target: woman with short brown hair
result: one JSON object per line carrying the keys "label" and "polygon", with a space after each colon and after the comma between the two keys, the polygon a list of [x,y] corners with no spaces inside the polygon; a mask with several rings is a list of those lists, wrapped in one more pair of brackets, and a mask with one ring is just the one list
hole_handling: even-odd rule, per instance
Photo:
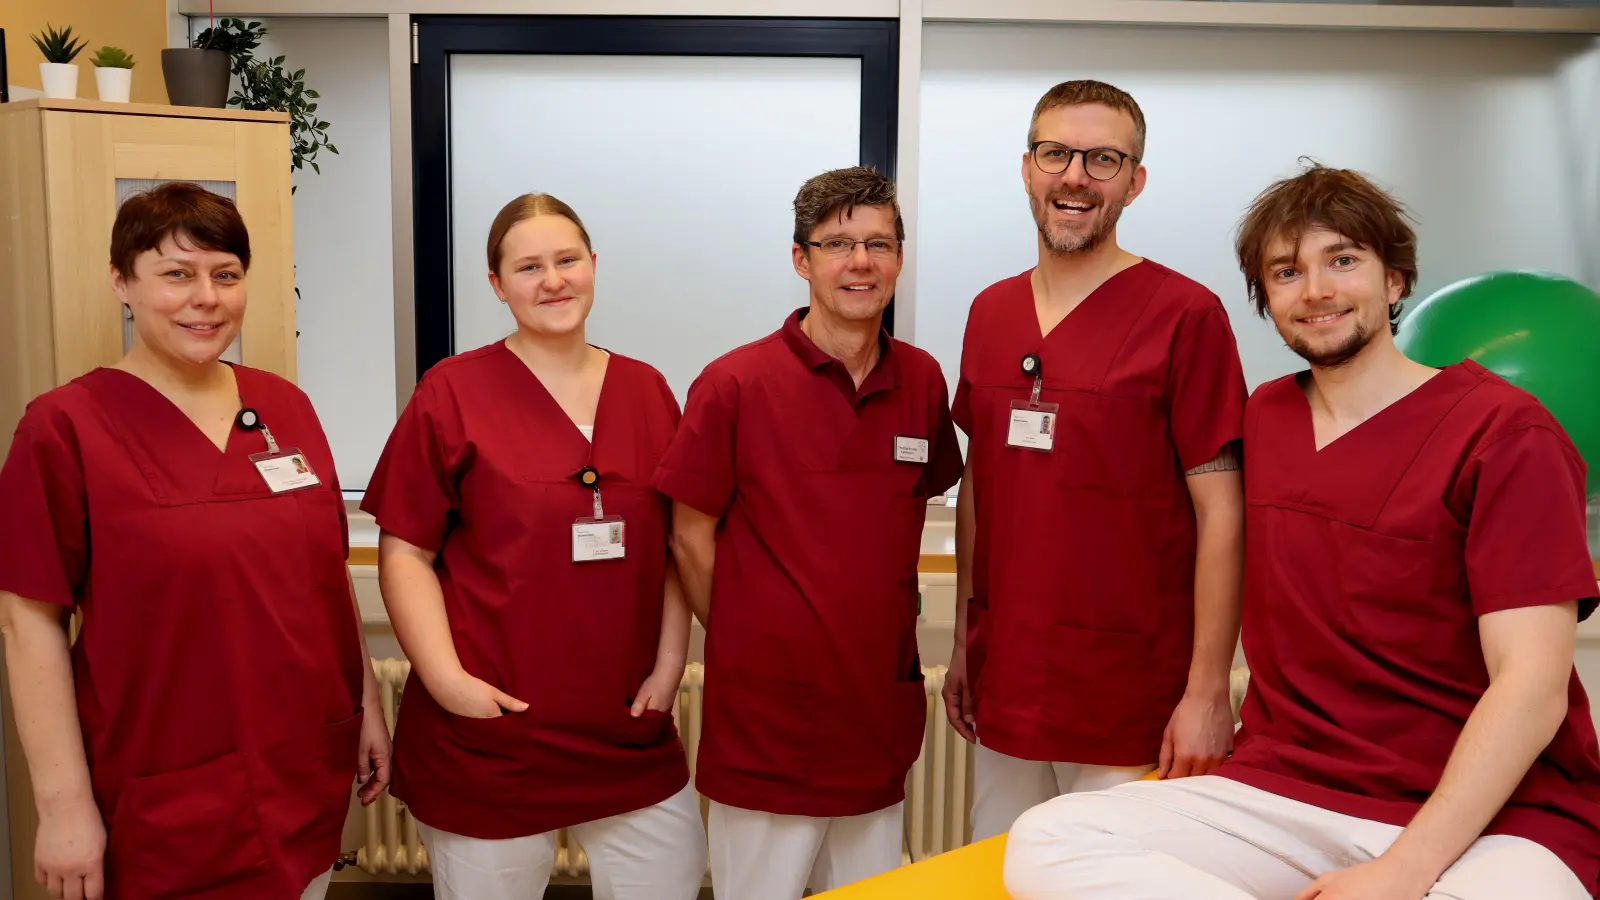
{"label": "woman with short brown hair", "polygon": [[[22,416],[0,475],[0,621],[16,719],[40,816],[33,870],[54,898],[322,898],[338,853],[354,776],[360,774],[362,802],[372,802],[387,782],[388,739],[357,619],[346,564],[345,513],[331,454],[313,407],[301,390],[277,375],[221,361],[243,323],[250,252],[247,229],[232,202],[192,184],[176,183],[130,198],[117,213],[111,244],[111,285],[116,298],[131,311],[136,339],[123,359],[37,397]],[[82,614],[81,631],[69,647],[67,623],[73,609]]]}

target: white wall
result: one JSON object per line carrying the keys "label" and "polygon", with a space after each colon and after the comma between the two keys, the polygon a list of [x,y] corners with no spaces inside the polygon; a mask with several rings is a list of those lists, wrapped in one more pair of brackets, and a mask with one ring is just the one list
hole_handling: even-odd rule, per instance
{"label": "white wall", "polygon": [[919,287],[916,341],[936,355],[954,385],[967,308],[982,287],[1035,264],[1035,231],[1018,172],[1032,106],[1056,82],[1092,76],[1131,91],[1148,121],[1147,190],[1122,216],[1122,245],[1195,278],[1219,294],[1229,309],[1250,386],[1301,367],[1272,329],[1249,310],[1231,247],[1234,225],[1253,197],[1273,179],[1294,173],[1300,155],[1369,172],[1411,207],[1418,220],[1422,274],[1413,303],[1445,284],[1492,268],[1539,267],[1596,282],[1596,67],[1588,37],[1311,31],[932,24],[925,29],[921,142]]}
{"label": "white wall", "polygon": [[340,153],[319,152],[320,176],[307,167],[295,175],[294,231],[298,289],[299,383],[313,401],[334,453],[342,487],[348,491],[363,490],[395,420],[393,270],[387,36],[385,19],[293,18],[261,19],[270,32],[256,56],[286,56],[284,66],[292,72],[304,67],[306,87],[319,91],[317,117],[332,123],[327,134]]}

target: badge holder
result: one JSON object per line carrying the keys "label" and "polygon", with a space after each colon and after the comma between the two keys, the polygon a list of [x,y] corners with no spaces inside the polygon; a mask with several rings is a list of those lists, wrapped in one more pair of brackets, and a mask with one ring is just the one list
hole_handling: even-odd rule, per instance
{"label": "badge holder", "polygon": [[573,562],[578,563],[625,558],[625,523],[620,517],[604,516],[597,469],[587,465],[576,476],[582,485],[593,489],[593,518],[579,518],[572,527],[572,544]]}
{"label": "badge holder", "polygon": [[1021,367],[1024,374],[1034,378],[1030,400],[1026,401],[1011,401],[1006,446],[1047,453],[1053,451],[1054,437],[1058,423],[1058,405],[1053,403],[1040,403],[1042,385],[1042,364],[1038,355],[1029,353],[1022,358]]}
{"label": "badge holder", "polygon": [[248,457],[274,495],[319,486],[321,482],[303,453],[298,449],[281,450],[271,432],[254,409],[246,408],[241,410],[236,418],[236,427],[245,431],[261,431],[268,447],[266,452],[252,454]]}

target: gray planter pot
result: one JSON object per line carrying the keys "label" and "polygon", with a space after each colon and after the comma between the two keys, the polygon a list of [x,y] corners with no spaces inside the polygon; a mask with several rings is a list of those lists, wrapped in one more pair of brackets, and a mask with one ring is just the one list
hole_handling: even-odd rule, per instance
{"label": "gray planter pot", "polygon": [[230,58],[227,53],[217,50],[185,48],[171,48],[161,50],[162,71],[170,105],[221,108],[226,104],[230,79]]}

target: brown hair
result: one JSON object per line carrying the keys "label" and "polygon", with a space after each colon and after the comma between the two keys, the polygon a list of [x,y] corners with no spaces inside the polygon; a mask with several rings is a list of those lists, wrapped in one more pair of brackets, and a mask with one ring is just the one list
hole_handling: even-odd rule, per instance
{"label": "brown hair", "polygon": [[502,257],[502,245],[507,234],[517,223],[543,215],[559,216],[567,219],[575,225],[586,250],[593,252],[590,237],[576,212],[566,203],[548,194],[540,193],[528,193],[513,199],[500,210],[490,227],[487,244],[487,259],[490,272],[497,273]]}
{"label": "brown hair", "polygon": [[1132,120],[1135,127],[1135,137],[1132,156],[1142,157],[1146,139],[1146,123],[1141,108],[1130,94],[1109,84],[1093,80],[1075,80],[1057,84],[1046,92],[1036,104],[1030,122],[1028,140],[1030,147],[1036,139],[1037,120],[1045,113],[1055,108],[1099,104],[1127,114]]}
{"label": "brown hair", "polygon": [[810,239],[811,232],[822,222],[836,215],[850,215],[856,206],[888,206],[894,214],[896,239],[904,241],[905,229],[897,201],[895,184],[871,167],[857,166],[829,171],[809,179],[800,189],[794,200],[795,227],[794,242],[802,245]]}
{"label": "brown hair", "polygon": [[[1416,235],[1407,221],[1408,213],[1396,199],[1354,170],[1329,168],[1312,162],[1302,174],[1278,181],[1259,194],[1241,222],[1235,249],[1254,309],[1263,319],[1269,316],[1264,280],[1265,255],[1269,244],[1280,237],[1296,244],[1307,230],[1322,228],[1335,232],[1376,254],[1387,269],[1400,273],[1402,280],[1401,299],[1409,297],[1418,277]],[[1403,303],[1397,302],[1390,309],[1391,333],[1396,333]]]}
{"label": "brown hair", "polygon": [[144,252],[157,249],[165,239],[185,239],[197,249],[230,253],[238,258],[242,267],[248,272],[251,256],[248,231],[234,203],[193,183],[174,181],[130,197],[119,208],[113,227],[110,248],[110,263],[125,280],[135,280],[135,259]]}

